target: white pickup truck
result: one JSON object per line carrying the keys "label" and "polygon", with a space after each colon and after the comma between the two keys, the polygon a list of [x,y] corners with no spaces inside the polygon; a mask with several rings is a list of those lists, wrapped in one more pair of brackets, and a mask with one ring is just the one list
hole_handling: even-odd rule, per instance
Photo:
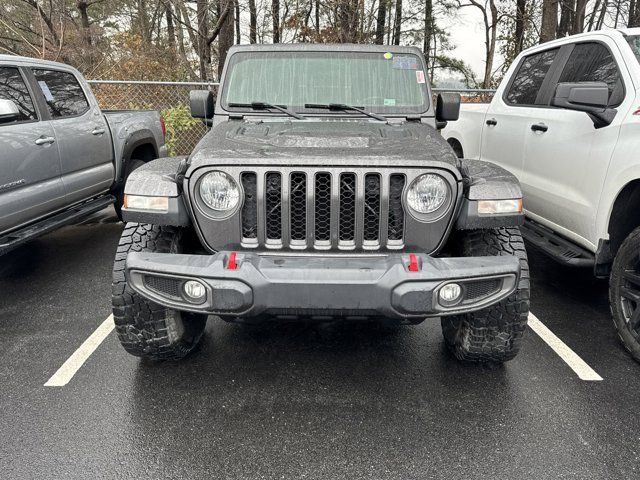
{"label": "white pickup truck", "polygon": [[591,32],[546,43],[524,51],[511,66],[490,104],[463,104],[459,121],[450,123],[442,132],[459,157],[487,160],[509,170],[521,181],[526,219],[522,234],[530,243],[564,264],[592,267],[596,276],[610,278],[610,303],[616,327],[626,347],[640,361],[640,28]]}

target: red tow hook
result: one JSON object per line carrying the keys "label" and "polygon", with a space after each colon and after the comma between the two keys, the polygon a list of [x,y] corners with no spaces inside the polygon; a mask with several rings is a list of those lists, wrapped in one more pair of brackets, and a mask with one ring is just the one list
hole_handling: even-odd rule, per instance
{"label": "red tow hook", "polygon": [[236,270],[238,267],[236,259],[238,253],[234,251],[229,254],[227,262],[227,269],[232,270]]}
{"label": "red tow hook", "polygon": [[411,272],[418,272],[419,270],[418,260],[416,255],[414,253],[410,253],[409,256],[409,261],[408,270]]}

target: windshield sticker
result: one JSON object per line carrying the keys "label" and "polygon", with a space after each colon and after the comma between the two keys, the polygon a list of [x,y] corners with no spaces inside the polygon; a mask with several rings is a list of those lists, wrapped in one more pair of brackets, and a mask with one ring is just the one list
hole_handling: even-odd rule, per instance
{"label": "windshield sticker", "polygon": [[40,88],[44,95],[47,102],[54,102],[54,99],[52,94],[48,86],[45,81],[38,81]]}
{"label": "windshield sticker", "polygon": [[396,99],[391,99],[385,98],[384,101],[384,106],[395,106],[396,104]]}
{"label": "windshield sticker", "polygon": [[393,54],[389,52],[387,52],[383,55],[385,59],[389,60],[393,58]]}
{"label": "windshield sticker", "polygon": [[416,70],[416,73],[417,83],[422,84],[426,83],[425,82],[425,76],[424,71],[420,70]]}
{"label": "windshield sticker", "polygon": [[393,59],[393,65],[392,65],[394,69],[413,70],[417,70],[418,66],[417,62],[417,58],[414,56],[394,56]]}

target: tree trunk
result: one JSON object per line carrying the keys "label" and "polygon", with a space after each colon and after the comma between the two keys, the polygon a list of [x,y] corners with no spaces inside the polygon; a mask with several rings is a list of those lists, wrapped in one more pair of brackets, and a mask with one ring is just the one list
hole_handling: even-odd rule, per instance
{"label": "tree trunk", "polygon": [[271,9],[273,25],[273,43],[280,43],[281,39],[280,38],[280,0],[272,0],[272,9]]}
{"label": "tree trunk", "polygon": [[402,20],[402,0],[396,0],[395,19],[394,24],[393,45],[400,45],[401,28]]}
{"label": "tree trunk", "polygon": [[490,88],[491,80],[493,71],[493,67],[497,37],[498,19],[498,10],[494,0],[489,0],[489,7],[491,14],[490,24],[485,20],[488,32],[487,41],[487,49],[485,71],[483,83],[483,88]]}
{"label": "tree trunk", "polygon": [[238,44],[242,43],[241,42],[241,34],[240,17],[240,13],[239,0],[234,0],[235,12],[235,25],[236,39],[235,43]]}
{"label": "tree trunk", "polygon": [[228,51],[234,44],[235,20],[234,21],[235,13],[234,4],[235,0],[219,0],[220,14],[221,18],[224,14],[224,12],[228,12],[224,18],[218,19],[222,22],[220,26],[218,42],[218,80],[221,76]]}
{"label": "tree trunk", "polygon": [[430,65],[431,51],[431,40],[433,33],[434,28],[433,19],[433,9],[432,0],[425,0],[424,30],[423,47],[423,51],[426,64],[428,66]]}
{"label": "tree trunk", "polygon": [[211,63],[211,48],[208,41],[209,35],[209,21],[208,0],[196,0],[197,13],[198,49],[200,73],[201,78],[204,82],[210,79]]}
{"label": "tree trunk", "polygon": [[524,46],[525,26],[526,4],[526,0],[517,0],[516,5],[515,31],[514,34],[514,58],[522,51]]}
{"label": "tree trunk", "polygon": [[340,43],[356,43],[358,35],[358,24],[359,0],[341,0],[338,4],[337,12],[338,28],[338,36]]}
{"label": "tree trunk", "polygon": [[77,0],[77,8],[80,14],[80,21],[81,35],[82,43],[87,47],[92,47],[92,41],[90,29],[90,22],[88,14],[88,9],[89,5],[87,0]]}
{"label": "tree trunk", "polygon": [[639,0],[630,0],[629,15],[628,26],[629,28],[640,27],[640,4]]}
{"label": "tree trunk", "polygon": [[176,34],[174,22],[174,17],[172,7],[170,1],[165,1],[165,10],[167,26],[167,35],[169,48],[171,52],[177,52],[176,39]]}
{"label": "tree trunk", "polygon": [[542,18],[540,38],[540,43],[544,43],[555,39],[556,38],[558,7],[558,0],[543,0]]}
{"label": "tree trunk", "polygon": [[378,8],[377,13],[376,22],[375,43],[380,45],[384,43],[385,23],[386,23],[387,3],[388,0],[379,0]]}
{"label": "tree trunk", "polygon": [[582,33],[584,30],[585,17],[586,13],[587,0],[576,0],[576,7],[573,21],[573,25],[572,34]]}
{"label": "tree trunk", "polygon": [[571,34],[572,28],[574,22],[575,6],[575,0],[562,0],[559,2],[561,11],[560,14],[560,21],[557,32],[557,38],[561,38]]}
{"label": "tree trunk", "polygon": [[257,41],[257,15],[256,4],[255,0],[249,0],[250,25],[249,38],[249,42],[254,45]]}

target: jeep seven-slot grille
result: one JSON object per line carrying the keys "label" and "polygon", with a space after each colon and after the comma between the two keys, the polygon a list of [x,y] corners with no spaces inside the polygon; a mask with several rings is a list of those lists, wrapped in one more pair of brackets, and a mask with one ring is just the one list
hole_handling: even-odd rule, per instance
{"label": "jeep seven-slot grille", "polygon": [[403,192],[406,181],[404,174],[383,174],[376,172],[326,172],[307,169],[288,173],[271,172],[265,173],[245,172],[240,176],[245,197],[241,212],[242,238],[249,245],[265,245],[269,248],[308,248],[327,249],[334,248],[351,249],[355,248],[378,249],[386,246],[400,249],[403,245],[405,216],[402,203]]}

